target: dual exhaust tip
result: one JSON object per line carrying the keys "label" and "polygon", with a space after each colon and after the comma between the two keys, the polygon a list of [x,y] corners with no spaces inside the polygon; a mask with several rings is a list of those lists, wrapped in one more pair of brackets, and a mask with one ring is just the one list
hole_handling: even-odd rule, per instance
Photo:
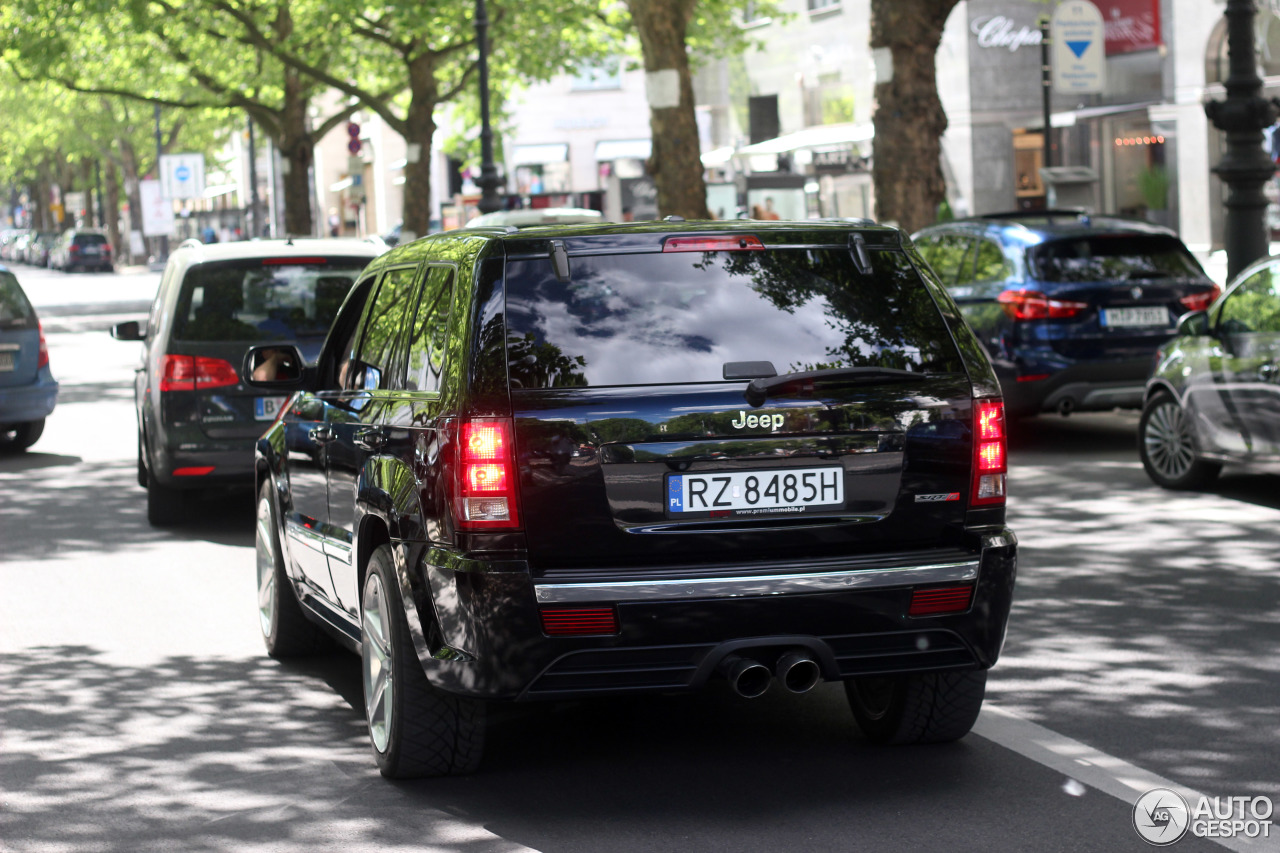
{"label": "dual exhaust tip", "polygon": [[765,694],[775,677],[790,693],[803,694],[812,689],[822,680],[821,666],[805,651],[787,651],[778,658],[772,670],[759,661],[730,654],[721,662],[719,669],[737,693],[746,698],[755,698]]}

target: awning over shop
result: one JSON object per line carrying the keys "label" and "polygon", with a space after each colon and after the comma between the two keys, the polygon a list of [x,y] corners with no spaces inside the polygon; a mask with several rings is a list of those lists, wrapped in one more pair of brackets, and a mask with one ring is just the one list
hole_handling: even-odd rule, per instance
{"label": "awning over shop", "polygon": [[208,186],[203,193],[203,198],[207,199],[211,199],[235,192],[239,187],[235,184],[226,184],[222,185]]}
{"label": "awning over shop", "polygon": [[741,148],[737,153],[749,155],[764,154],[777,154],[789,152],[804,148],[817,148],[869,141],[874,137],[873,125],[866,123],[839,123],[812,127]]}
{"label": "awning over shop", "polygon": [[630,159],[647,160],[651,155],[652,144],[650,139],[643,139],[639,140],[612,140],[596,142],[595,156],[596,162],[607,162],[619,159]]}
{"label": "awning over shop", "polygon": [[726,147],[717,148],[702,154],[701,161],[704,167],[719,167],[729,162],[734,155],[735,151],[732,146],[724,146]]}
{"label": "awning over shop", "polygon": [[[1074,126],[1077,122],[1097,118],[1134,112],[1145,111],[1150,107],[1161,102],[1155,101],[1145,101],[1135,103],[1090,107],[1050,114],[1050,126],[1057,128]],[[1040,130],[1043,125],[1043,117],[1037,116],[1024,126],[1026,130]]]}
{"label": "awning over shop", "polygon": [[512,164],[516,166],[529,165],[544,165],[559,162],[565,162],[568,158],[568,143],[563,143],[549,144],[521,145],[514,146],[512,154]]}

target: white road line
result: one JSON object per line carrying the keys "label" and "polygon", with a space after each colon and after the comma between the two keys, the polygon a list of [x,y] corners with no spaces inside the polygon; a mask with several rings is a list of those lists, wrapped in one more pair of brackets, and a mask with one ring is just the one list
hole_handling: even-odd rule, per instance
{"label": "white road line", "polygon": [[[1195,790],[1050,730],[1009,711],[986,703],[972,733],[1120,800],[1131,808],[1142,794],[1154,788],[1167,788],[1178,793],[1193,807],[1203,794]],[[1280,825],[1276,825],[1269,839],[1227,838],[1206,839],[1237,853],[1258,853],[1265,850],[1280,850]],[[1234,791],[1221,796],[1248,795],[1248,791]]]}

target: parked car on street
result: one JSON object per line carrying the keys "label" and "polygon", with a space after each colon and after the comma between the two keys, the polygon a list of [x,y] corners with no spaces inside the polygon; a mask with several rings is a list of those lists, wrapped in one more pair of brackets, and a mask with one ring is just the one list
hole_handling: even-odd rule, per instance
{"label": "parked car on street", "polygon": [[69,273],[77,270],[110,272],[114,270],[111,245],[106,234],[99,231],[87,229],[72,229],[63,233],[50,253],[50,266]]}
{"label": "parked car on street", "polygon": [[59,235],[55,232],[40,232],[28,243],[26,253],[25,262],[33,266],[48,267],[50,254],[58,239]]}
{"label": "parked car on street", "polygon": [[170,255],[147,323],[125,322],[112,328],[115,339],[145,343],[135,382],[139,485],[146,487],[148,521],[155,526],[179,524],[185,517],[188,494],[223,487],[247,488],[254,483],[253,443],[287,399],[282,395],[264,395],[242,382],[237,369],[246,347],[259,342],[296,343],[300,359],[314,359],[340,304],[362,269],[380,250],[361,241],[298,239],[205,244],[189,239]]}
{"label": "parked car on street", "polygon": [[880,743],[942,742],[963,737],[975,721],[1005,633],[1015,573],[1016,538],[1005,526],[1006,445],[1002,402],[994,373],[957,309],[902,233],[889,227],[794,223],[664,221],[649,224],[470,228],[437,234],[391,250],[368,267],[341,308],[314,368],[294,346],[261,345],[246,352],[242,375],[261,394],[297,393],[257,443],[259,617],[267,651],[278,658],[313,651],[327,636],[360,655],[368,731],[382,775],[401,777],[469,772],[482,758],[486,703],[696,690],[719,677],[745,698],[776,688],[802,694],[823,681],[841,682],[863,735]]}
{"label": "parked car on street", "polygon": [[1069,211],[1032,211],[1009,214],[994,214],[929,226],[912,237],[975,331],[998,374],[1010,415],[1140,407],[1154,351],[1172,336],[1178,316],[1208,306],[1220,291],[1173,231],[1148,223]]}
{"label": "parked car on street", "polygon": [[1280,461],[1280,256],[1260,260],[1242,271],[1208,310],[1194,311],[1180,318],[1177,336],[1159,351],[1147,387],[1139,428],[1139,450],[1145,470],[1155,483],[1169,489],[1205,488],[1216,478],[1225,462],[1275,467]]}
{"label": "parked car on street", "polygon": [[51,372],[48,348],[38,317],[14,274],[0,265],[0,452],[22,451],[34,444],[43,432],[46,419],[55,408],[59,386]]}

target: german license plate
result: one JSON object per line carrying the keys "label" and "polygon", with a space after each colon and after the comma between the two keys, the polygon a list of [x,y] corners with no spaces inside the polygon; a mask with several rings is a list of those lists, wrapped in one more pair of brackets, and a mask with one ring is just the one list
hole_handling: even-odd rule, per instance
{"label": "german license plate", "polygon": [[1170,319],[1170,314],[1167,308],[1163,306],[1154,307],[1139,307],[1104,309],[1102,313],[1102,325],[1106,327],[1147,327],[1168,326]]}
{"label": "german license plate", "polygon": [[667,509],[669,514],[706,513],[739,516],[785,512],[798,513],[809,509],[844,506],[844,477],[842,468],[828,466],[819,468],[793,469],[773,469],[751,472],[733,472],[725,471],[694,474],[670,474],[667,479]]}
{"label": "german license plate", "polygon": [[277,416],[281,408],[287,403],[288,397],[259,397],[255,399],[255,420],[274,420]]}
{"label": "german license plate", "polygon": [[15,369],[15,359],[13,353],[5,352],[0,352],[0,372],[13,372]]}
{"label": "german license plate", "polygon": [[84,254],[89,255],[98,255],[100,251],[99,247],[95,246],[85,246],[82,250]]}

